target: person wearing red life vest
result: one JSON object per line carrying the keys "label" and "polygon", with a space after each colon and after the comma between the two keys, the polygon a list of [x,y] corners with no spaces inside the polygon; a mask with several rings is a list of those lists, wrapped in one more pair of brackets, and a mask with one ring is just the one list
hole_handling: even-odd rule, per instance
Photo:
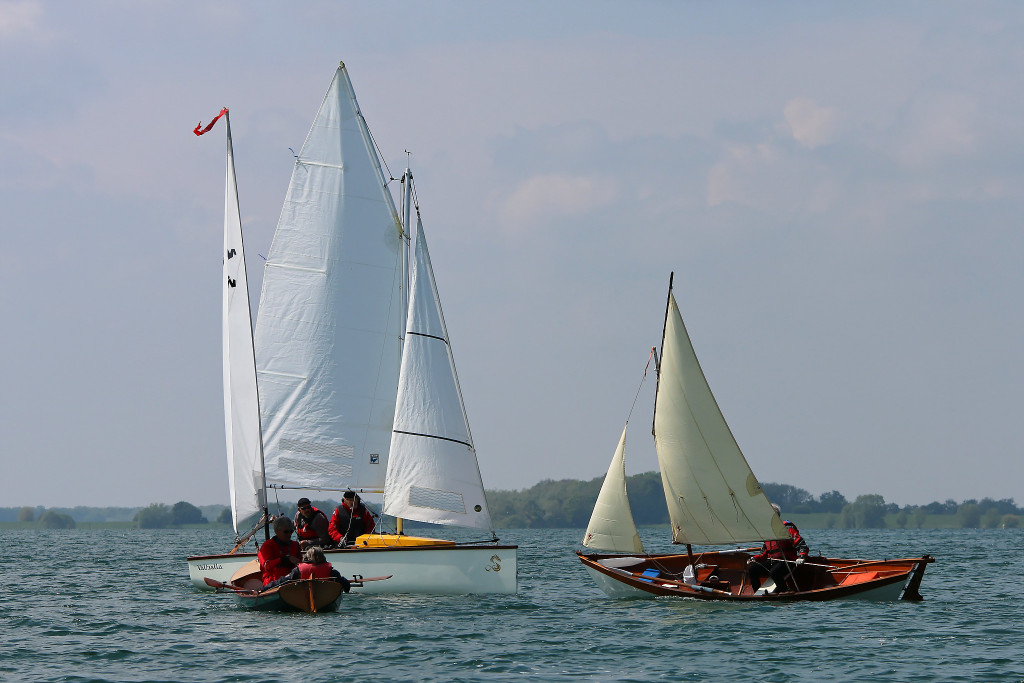
{"label": "person wearing red life vest", "polygon": [[302,497],[297,502],[297,510],[294,520],[298,541],[303,551],[314,546],[326,547],[334,543],[329,533],[329,521],[325,513],[313,506],[308,498]]}
{"label": "person wearing red life vest", "polygon": [[346,491],[343,495],[343,501],[335,510],[330,521],[329,532],[332,539],[340,546],[352,545],[360,535],[372,533],[375,527],[375,523],[371,514],[362,503],[360,497],[352,491]]}
{"label": "person wearing red life vest", "polygon": [[295,529],[292,520],[286,517],[278,517],[273,523],[275,535],[260,546],[258,554],[258,558],[264,586],[287,575],[300,561],[299,555],[301,551],[298,543],[290,538]]}
{"label": "person wearing red life vest", "polygon": [[332,579],[341,584],[343,592],[348,593],[350,589],[350,581],[344,577],[327,562],[324,552],[318,547],[311,547],[305,551],[301,562],[286,575],[264,586],[262,590],[265,591],[292,581],[314,578],[321,579]]}
{"label": "person wearing red life vest", "polygon": [[[790,538],[765,541],[760,552],[748,559],[748,570],[751,582],[751,587],[756,593],[760,587],[762,578],[769,576],[780,590],[786,590],[786,578],[792,574],[792,563],[796,565],[803,564],[809,554],[808,546],[794,523],[783,520]],[[780,507],[773,503],[772,508],[781,516]]]}

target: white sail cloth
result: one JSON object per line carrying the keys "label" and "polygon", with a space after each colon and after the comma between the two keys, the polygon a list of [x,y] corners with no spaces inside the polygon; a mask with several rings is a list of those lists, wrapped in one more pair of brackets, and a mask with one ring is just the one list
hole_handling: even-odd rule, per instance
{"label": "white sail cloth", "polygon": [[384,481],[393,420],[401,353],[402,297],[402,228],[391,196],[386,187],[378,157],[359,109],[346,69],[340,65],[299,154],[266,265],[255,339],[261,397],[268,483],[326,489],[381,489]]}
{"label": "white sail cloth", "polygon": [[230,119],[226,117],[227,139],[227,161],[225,196],[222,322],[223,326],[223,368],[226,448],[228,467],[230,500],[234,528],[238,533],[240,521],[264,508],[264,489],[262,477],[262,451],[259,406],[253,344],[253,336],[230,126]]}
{"label": "white sail cloth", "polygon": [[458,382],[422,225],[418,221],[410,286],[411,295],[384,498],[384,513],[394,516],[426,522],[492,529],[475,451]]}
{"label": "white sail cloth", "polygon": [[624,457],[627,425],[623,431],[600,491],[582,543],[591,548],[615,552],[645,552],[632,515],[627,495]]}
{"label": "white sail cloth", "polygon": [[697,359],[674,298],[670,290],[659,373],[655,412],[655,442],[675,543],[718,544],[756,541],[789,537],[780,519],[774,511],[739,448],[716,402]]}

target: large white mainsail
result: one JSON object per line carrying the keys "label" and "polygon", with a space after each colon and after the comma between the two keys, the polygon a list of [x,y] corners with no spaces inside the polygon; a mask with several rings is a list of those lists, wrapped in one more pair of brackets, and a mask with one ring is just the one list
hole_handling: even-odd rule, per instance
{"label": "large white mainsail", "polygon": [[673,295],[670,289],[667,308],[654,418],[655,443],[675,542],[691,544],[722,544],[788,537],[788,533],[775,513],[739,448],[716,402],[697,359]]}
{"label": "large white mainsail", "polygon": [[628,423],[623,431],[600,491],[582,543],[585,546],[600,550],[641,553],[645,552],[630,509],[626,487],[626,478],[624,456]]}
{"label": "large white mainsail", "polygon": [[262,449],[259,407],[251,318],[229,116],[224,110],[227,133],[227,164],[225,188],[223,287],[223,364],[225,423],[230,498],[234,529],[238,532],[240,521],[264,508],[265,492],[262,471]]}
{"label": "large white mainsail", "polygon": [[403,309],[402,227],[344,64],[340,65],[297,159],[265,270],[255,341],[261,395],[268,483],[322,489],[382,489],[393,422],[401,352],[400,339]]}
{"label": "large white mainsail", "polygon": [[384,496],[384,513],[402,518],[491,530],[491,524],[478,464],[458,381],[422,224],[418,220],[411,277],[408,320]]}

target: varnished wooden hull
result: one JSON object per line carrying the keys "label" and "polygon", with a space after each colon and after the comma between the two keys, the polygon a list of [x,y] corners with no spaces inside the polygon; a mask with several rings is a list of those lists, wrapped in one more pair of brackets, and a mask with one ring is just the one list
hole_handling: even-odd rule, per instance
{"label": "varnished wooden hull", "polygon": [[894,600],[922,600],[918,591],[926,566],[935,560],[928,555],[918,558],[871,561],[867,560],[810,557],[802,566],[791,565],[793,571],[790,583],[795,583],[796,589],[756,595],[751,588],[746,566],[750,553],[743,551],[697,553],[693,556],[698,568],[696,579],[691,584],[683,580],[683,571],[691,561],[688,555],[643,555],[577,554],[600,588],[611,597],[649,597],[668,596],[704,600],[758,602],[822,601],[849,598],[883,601]]}
{"label": "varnished wooden hull", "polygon": [[258,611],[301,611],[309,613],[322,612],[332,612],[336,610],[341,599],[342,589],[341,584],[329,579],[306,579],[289,583],[255,595],[240,593],[235,594],[236,603],[242,608]]}

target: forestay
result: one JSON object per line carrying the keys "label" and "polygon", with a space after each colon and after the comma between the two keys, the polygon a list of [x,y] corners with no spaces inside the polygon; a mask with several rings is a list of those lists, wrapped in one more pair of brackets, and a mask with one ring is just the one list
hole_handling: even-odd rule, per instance
{"label": "forestay", "polygon": [[384,514],[426,522],[492,529],[476,455],[460,390],[422,224],[418,220],[411,277],[408,320],[384,499]]}
{"label": "forestay", "polygon": [[237,533],[239,522],[263,508],[264,492],[262,477],[259,403],[253,345],[253,337],[238,198],[229,118],[225,118],[227,137],[227,164],[225,190],[223,285],[223,366],[226,448],[228,464],[230,499],[234,527]]}
{"label": "forestay", "polygon": [[616,552],[645,552],[632,515],[627,495],[624,457],[627,425],[623,431],[600,491],[583,540],[583,545],[594,549]]}
{"label": "forestay", "polygon": [[673,295],[670,290],[667,310],[655,408],[655,441],[675,543],[718,544],[756,541],[789,537],[779,517],[775,513],[739,448],[716,402],[697,359]]}
{"label": "forestay", "polygon": [[297,158],[265,271],[255,341],[261,395],[268,483],[328,489],[351,488],[381,489],[384,482],[399,371],[403,268],[401,262],[402,228],[344,65],[340,66]]}

